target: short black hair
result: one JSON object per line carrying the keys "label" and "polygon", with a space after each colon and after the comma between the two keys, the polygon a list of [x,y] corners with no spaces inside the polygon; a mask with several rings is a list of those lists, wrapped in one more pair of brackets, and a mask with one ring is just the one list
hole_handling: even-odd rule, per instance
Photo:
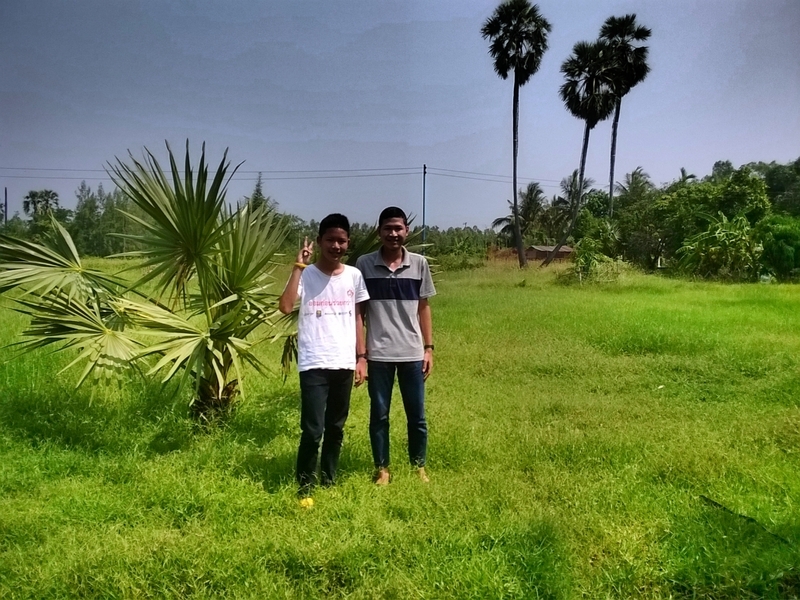
{"label": "short black hair", "polygon": [[407,216],[403,210],[398,207],[391,206],[386,208],[380,213],[379,220],[378,224],[379,228],[383,225],[385,221],[395,218],[402,218],[404,225],[408,226]]}
{"label": "short black hair", "polygon": [[337,228],[343,229],[349,237],[350,229],[350,224],[347,217],[338,213],[332,213],[323,218],[319,226],[318,237],[322,237],[328,229]]}

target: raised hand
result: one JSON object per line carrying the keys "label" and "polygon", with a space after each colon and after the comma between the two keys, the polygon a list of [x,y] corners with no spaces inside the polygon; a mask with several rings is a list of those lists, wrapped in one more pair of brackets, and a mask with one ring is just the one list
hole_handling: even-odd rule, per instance
{"label": "raised hand", "polygon": [[314,245],[313,240],[310,244],[305,236],[302,247],[298,253],[297,258],[297,262],[304,264],[309,264],[311,257],[313,253],[313,247]]}

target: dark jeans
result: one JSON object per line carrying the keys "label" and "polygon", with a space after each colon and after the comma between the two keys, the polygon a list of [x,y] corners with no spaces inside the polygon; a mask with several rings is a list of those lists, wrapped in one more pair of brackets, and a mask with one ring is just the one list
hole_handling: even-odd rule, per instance
{"label": "dark jeans", "polygon": [[389,417],[393,384],[396,373],[407,420],[409,460],[413,466],[420,467],[425,466],[427,445],[427,429],[424,406],[424,381],[422,369],[422,361],[406,362],[388,362],[368,361],[368,389],[371,401],[370,434],[374,463],[377,468],[389,467]]}
{"label": "dark jeans", "polygon": [[313,369],[299,373],[301,394],[301,435],[297,460],[296,477],[302,494],[309,492],[316,482],[317,457],[320,442],[322,439],[321,464],[321,484],[326,485],[334,484],[343,438],[343,428],[349,413],[350,398],[354,374],[353,370]]}

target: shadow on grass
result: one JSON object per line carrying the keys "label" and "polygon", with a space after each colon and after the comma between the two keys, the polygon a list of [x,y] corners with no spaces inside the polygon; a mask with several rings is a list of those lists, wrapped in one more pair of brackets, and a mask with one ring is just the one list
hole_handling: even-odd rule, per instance
{"label": "shadow on grass", "polygon": [[270,444],[280,438],[293,440],[299,437],[299,391],[290,387],[282,387],[276,390],[249,399],[225,426],[229,436],[250,442],[266,450],[246,454],[234,470],[235,474],[261,484],[265,491],[273,493],[289,485],[293,485],[294,479],[296,452],[296,444],[278,444],[269,449]]}
{"label": "shadow on grass", "polygon": [[152,451],[159,453],[184,447],[189,439],[178,431],[173,431],[188,414],[185,401],[175,385],[164,386],[142,380],[130,379],[107,394],[93,394],[89,383],[78,390],[56,381],[44,388],[20,387],[9,387],[0,398],[0,426],[10,433],[35,445],[51,443],[68,448],[77,448],[95,452],[123,453],[140,444],[143,437],[149,437],[152,430],[156,430]]}
{"label": "shadow on grass", "polygon": [[677,597],[795,598],[800,596],[800,523],[781,527],[779,531],[769,531],[753,519],[731,512],[723,507],[705,504],[693,515],[675,523],[672,528],[674,532],[667,544],[671,558],[665,575]]}

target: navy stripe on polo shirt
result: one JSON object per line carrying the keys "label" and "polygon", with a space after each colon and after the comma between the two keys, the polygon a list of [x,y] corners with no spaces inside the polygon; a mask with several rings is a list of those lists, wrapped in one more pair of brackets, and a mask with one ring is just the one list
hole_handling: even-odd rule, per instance
{"label": "navy stripe on polo shirt", "polygon": [[416,279],[391,277],[389,278],[364,278],[371,300],[408,300],[417,301],[420,299],[421,279]]}

